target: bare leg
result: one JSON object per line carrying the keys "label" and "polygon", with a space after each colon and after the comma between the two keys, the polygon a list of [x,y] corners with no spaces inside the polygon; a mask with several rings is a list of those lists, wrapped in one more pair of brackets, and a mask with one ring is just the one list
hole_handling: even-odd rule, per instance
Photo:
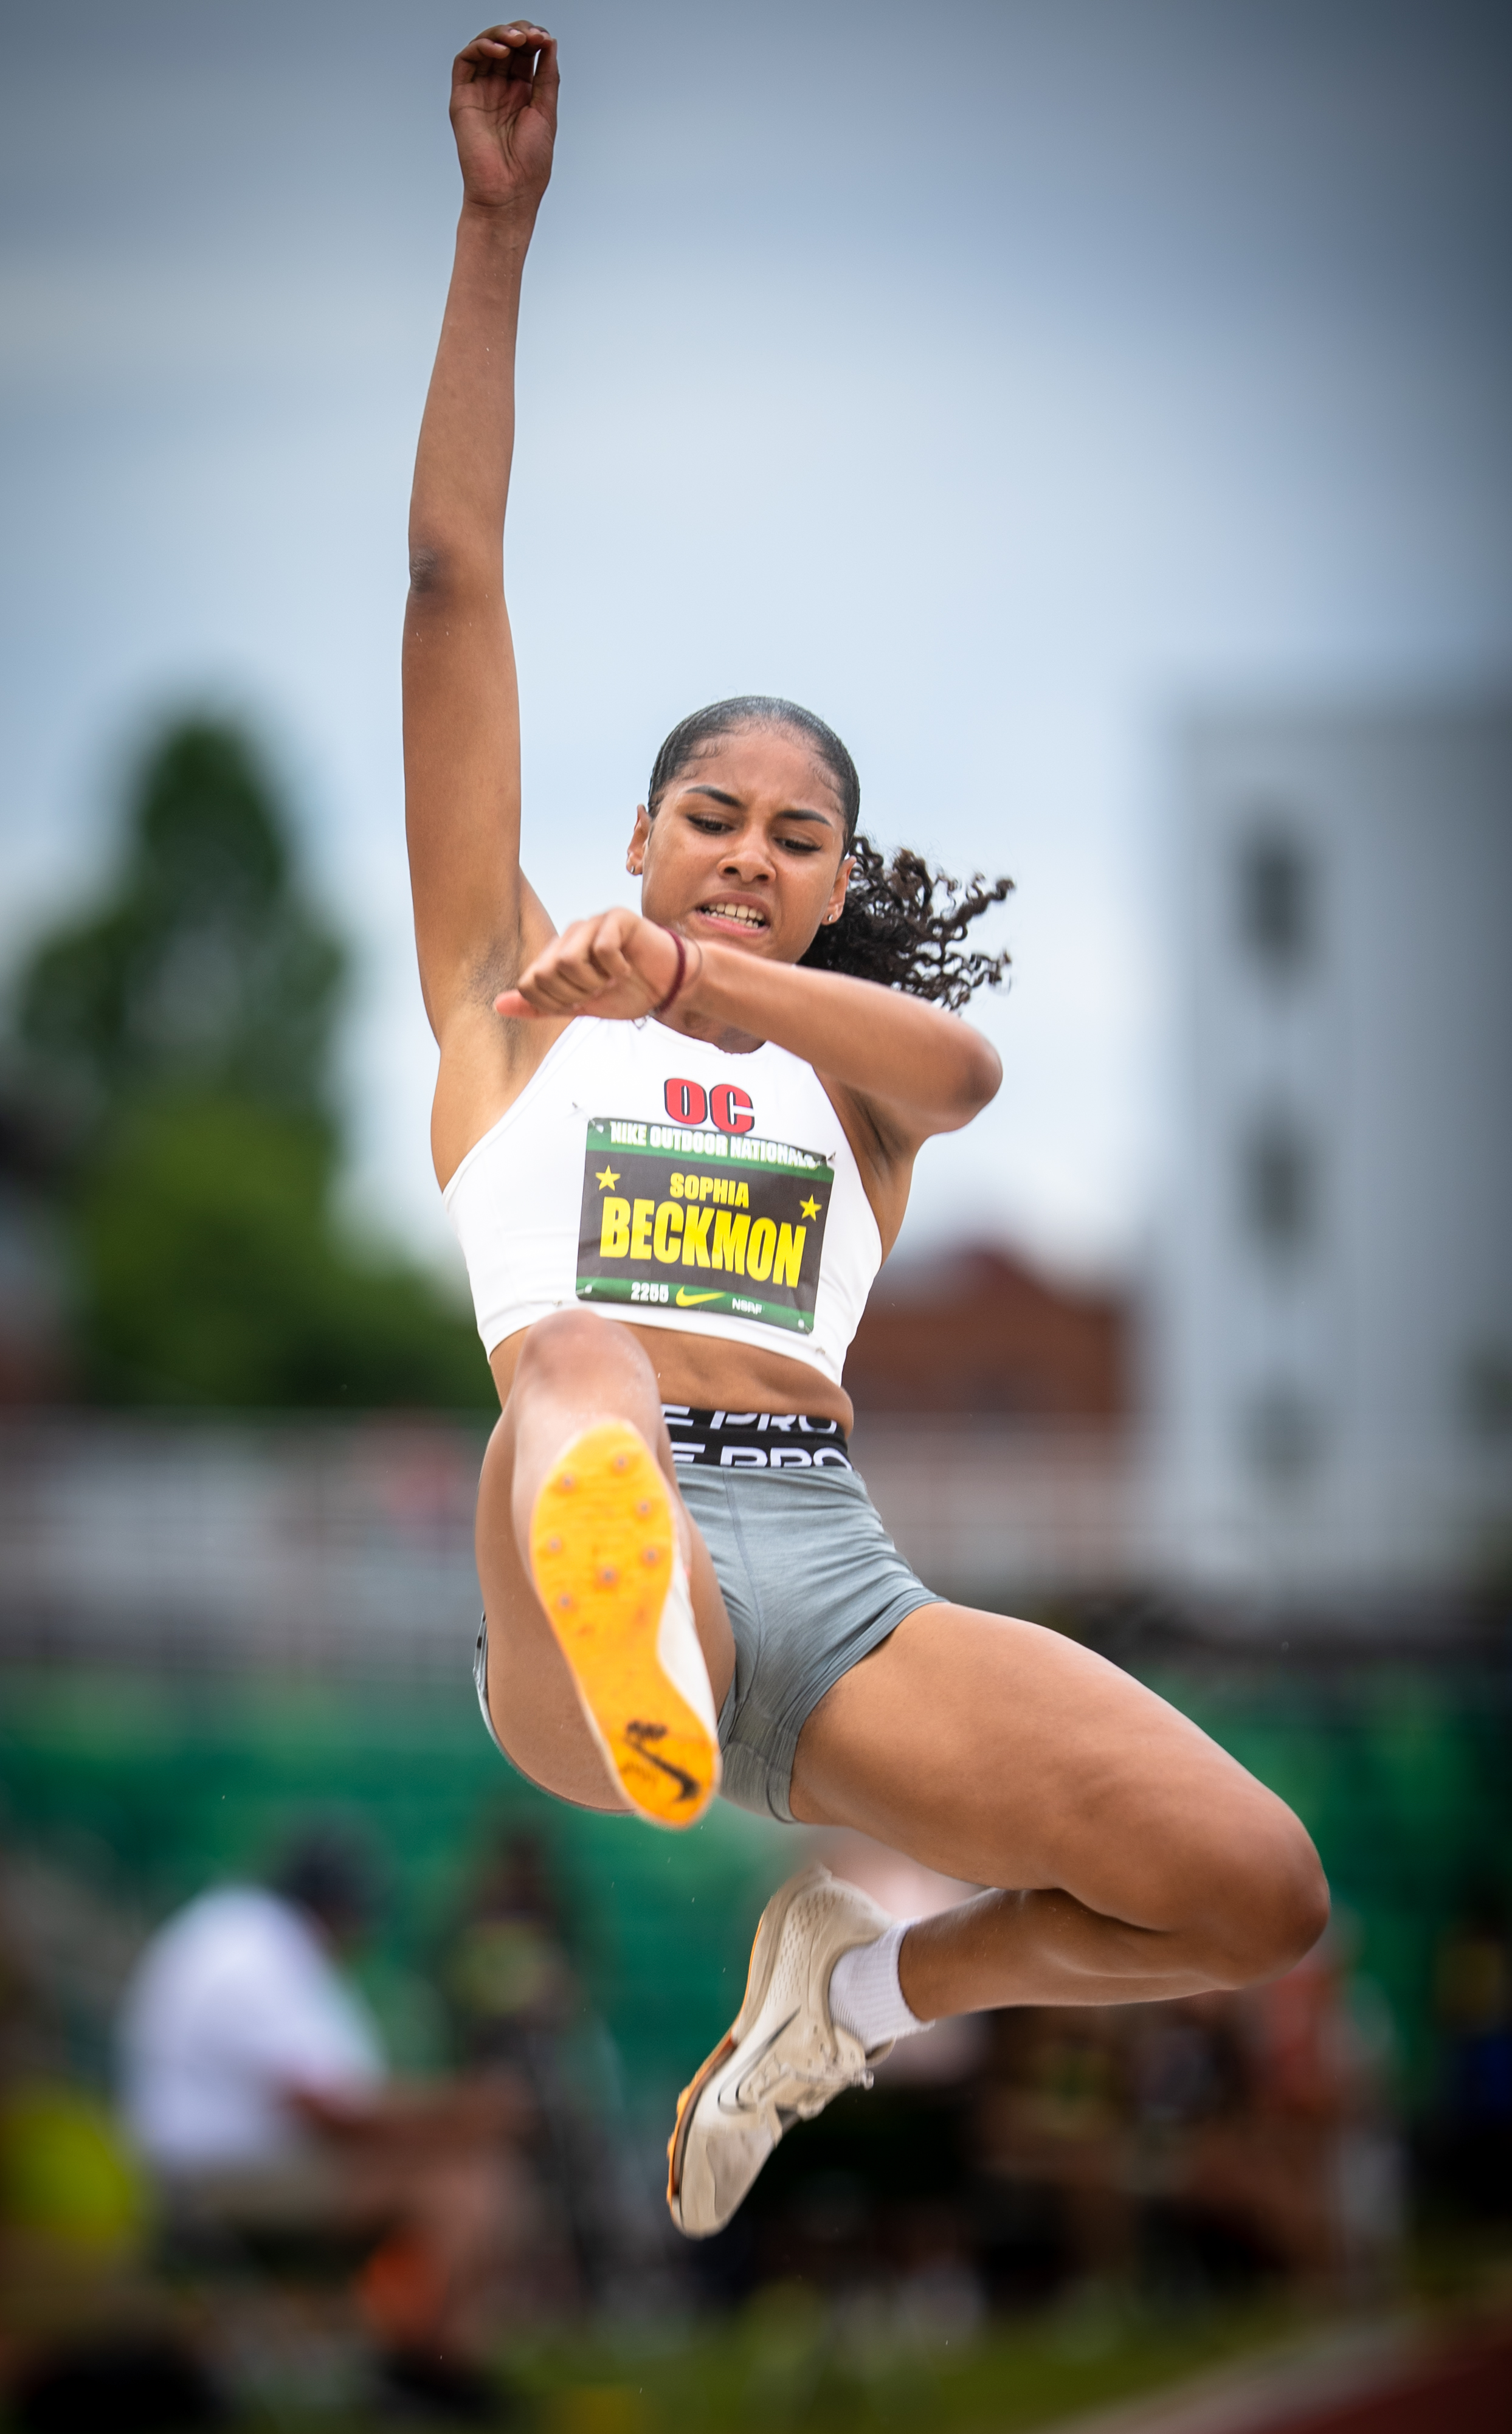
{"label": "bare leg", "polygon": [[[534,1589],[525,1551],[534,1500],[555,1457],[570,1439],[600,1420],[626,1419],[641,1431],[675,1489],[677,1481],[655,1374],[630,1328],[576,1310],[540,1321],[527,1334],[509,1400],[490,1442],[480,1483],[475,1547],[490,1636],[489,1692],[493,1726],[516,1765],[543,1788],[569,1801],[600,1809],[630,1810],[587,1726],[569,1670]],[[676,1494],[673,1506],[689,1574],[698,1632],[717,1710],[734,1670],[733,1641],[713,1565],[699,1534]]]}
{"label": "bare leg", "polygon": [[902,1944],[899,1983],[919,2018],[1022,2003],[1101,2003],[1166,1997],[1246,1982],[1280,1972],[1309,1949],[1327,1922],[1328,1892],[1313,1844],[1294,1814],[1173,1707],[1099,1657],[1046,1629],[943,1603],[919,1610],[830,1692],[808,1721],[799,1742],[791,1800],[800,1821],[853,1826],[952,1877],[998,1888],[911,1928]]}

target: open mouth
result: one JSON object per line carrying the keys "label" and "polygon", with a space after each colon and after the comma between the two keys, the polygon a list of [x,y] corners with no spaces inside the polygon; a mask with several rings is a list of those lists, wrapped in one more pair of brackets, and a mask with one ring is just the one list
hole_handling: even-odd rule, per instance
{"label": "open mouth", "polygon": [[749,935],[763,932],[768,927],[766,917],[755,907],[726,900],[719,900],[697,907],[700,917]]}

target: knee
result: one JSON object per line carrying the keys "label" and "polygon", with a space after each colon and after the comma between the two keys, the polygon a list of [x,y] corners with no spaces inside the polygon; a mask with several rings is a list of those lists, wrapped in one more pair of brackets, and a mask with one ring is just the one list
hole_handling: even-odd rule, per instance
{"label": "knee", "polygon": [[555,1382],[582,1375],[585,1369],[599,1371],[628,1357],[644,1363],[644,1356],[634,1343],[625,1341],[629,1331],[587,1310],[572,1309],[558,1311],[534,1323],[526,1332],[516,1370],[516,1383]]}
{"label": "knee", "polygon": [[1247,1821],[1229,1849],[1217,1857],[1210,1918],[1216,1982],[1231,1988],[1277,1977],[1295,1965],[1312,1949],[1329,1923],[1330,1900],[1328,1885],[1313,1842],[1298,1820],[1278,1801],[1271,1815]]}

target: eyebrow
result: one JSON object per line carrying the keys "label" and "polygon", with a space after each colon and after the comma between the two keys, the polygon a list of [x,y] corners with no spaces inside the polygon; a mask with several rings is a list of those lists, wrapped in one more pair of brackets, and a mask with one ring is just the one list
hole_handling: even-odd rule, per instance
{"label": "eyebrow", "polygon": [[[812,809],[794,806],[783,808],[777,815],[827,826],[835,821],[837,815]],[[738,810],[742,808],[739,798],[725,791],[711,785],[703,784],[692,786],[684,790],[704,796],[724,807]]]}

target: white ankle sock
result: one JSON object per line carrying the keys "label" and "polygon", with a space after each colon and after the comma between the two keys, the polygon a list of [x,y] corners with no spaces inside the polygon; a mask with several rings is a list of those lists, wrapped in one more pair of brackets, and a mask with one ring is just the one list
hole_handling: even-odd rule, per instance
{"label": "white ankle sock", "polygon": [[853,1947],[842,1955],[831,1972],[829,2000],[833,2020],[857,2037],[868,2053],[884,2043],[923,2031],[934,2024],[918,2018],[910,2009],[900,1986],[899,1963],[902,1942],[912,1921],[898,1921],[874,1942]]}

